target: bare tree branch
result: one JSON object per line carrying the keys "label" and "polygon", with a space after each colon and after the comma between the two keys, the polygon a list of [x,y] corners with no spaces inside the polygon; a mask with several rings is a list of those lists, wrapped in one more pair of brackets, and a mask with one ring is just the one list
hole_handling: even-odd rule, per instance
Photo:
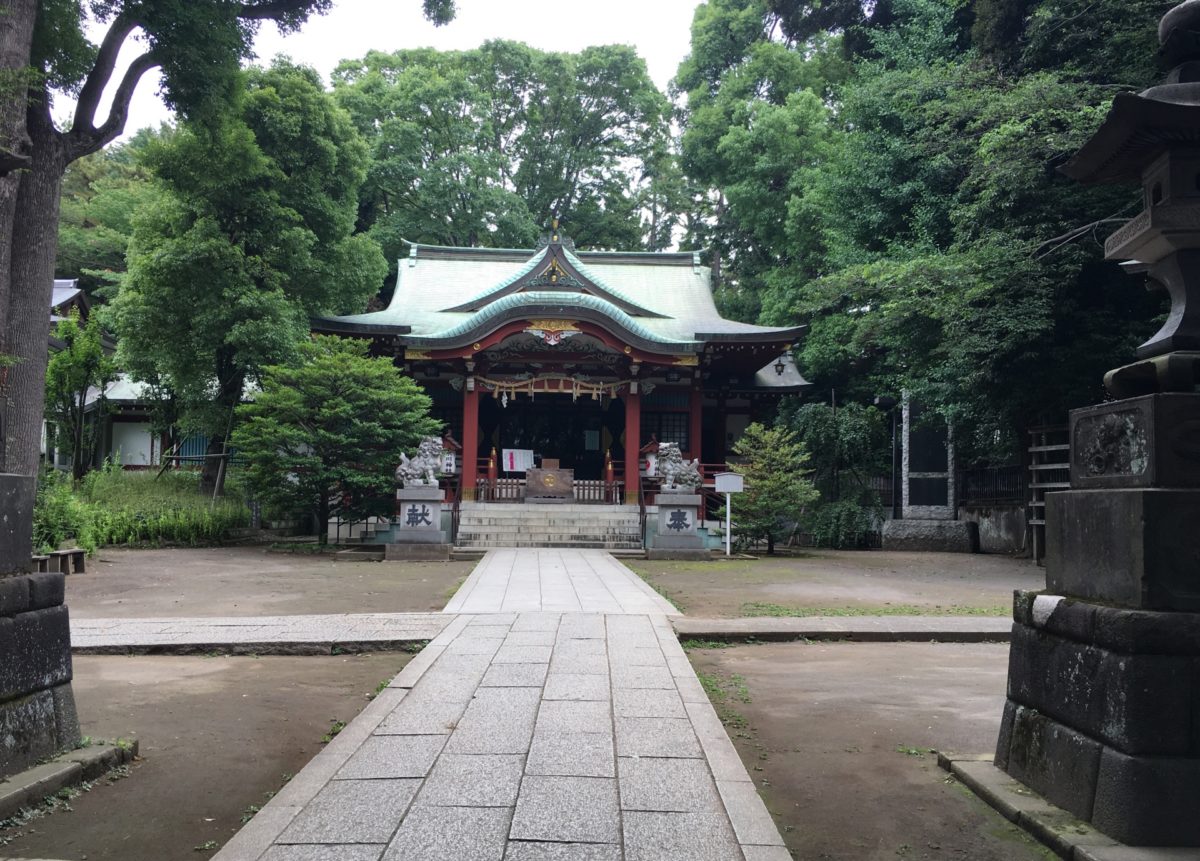
{"label": "bare tree branch", "polygon": [[74,116],[73,126],[90,132],[95,130],[95,116],[102,94],[112,75],[120,50],[131,32],[138,26],[138,21],[131,16],[117,16],[110,26],[100,46],[94,66],[88,75],[80,93]]}
{"label": "bare tree branch", "polygon": [[266,2],[256,3],[243,3],[237,16],[245,19],[262,20],[277,19],[293,13],[297,13],[317,5],[316,0],[266,0]]}
{"label": "bare tree branch", "polygon": [[69,134],[72,160],[97,151],[122,133],[126,124],[132,96],[142,76],[149,70],[158,66],[159,62],[152,53],[148,52],[136,58],[129,67],[116,91],[108,117],[101,127],[93,129],[79,129],[73,128]]}
{"label": "bare tree branch", "polygon": [[3,177],[15,170],[30,168],[32,161],[31,156],[6,149],[0,147],[0,177]]}

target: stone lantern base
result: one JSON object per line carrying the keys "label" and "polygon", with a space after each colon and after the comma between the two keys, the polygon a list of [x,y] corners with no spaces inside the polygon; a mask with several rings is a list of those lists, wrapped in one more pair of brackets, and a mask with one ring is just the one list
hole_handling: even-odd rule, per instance
{"label": "stone lantern base", "polygon": [[1200,846],[1200,819],[1195,814],[1200,798],[1200,527],[1200,438],[1200,394],[1158,394],[1075,411],[1071,414],[1071,490],[1047,495],[1047,592],[1018,594],[1015,604],[1007,699],[996,755],[996,765],[1059,806],[1124,844],[1147,846]]}

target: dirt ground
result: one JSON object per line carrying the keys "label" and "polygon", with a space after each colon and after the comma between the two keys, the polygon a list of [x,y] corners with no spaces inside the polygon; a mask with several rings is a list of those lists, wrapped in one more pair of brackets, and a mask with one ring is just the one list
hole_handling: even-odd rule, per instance
{"label": "dirt ground", "polygon": [[211,841],[221,846],[237,831],[251,805],[261,805],[321,749],[321,736],[329,731],[332,720],[348,722],[368,703],[367,695],[382,681],[391,679],[412,656],[404,653],[376,653],[360,656],[308,657],[75,657],[74,691],[84,733],[94,738],[139,740],[141,761],[135,763],[129,776],[110,785],[102,783],[71,801],[72,812],[60,811],[13,830],[0,831],[0,856],[97,861],[202,861],[216,850],[199,850]]}
{"label": "dirt ground", "polygon": [[472,561],[436,562],[386,562],[336,561],[330,556],[273,552],[257,547],[228,548],[102,549],[87,563],[87,573],[68,577],[66,599],[75,618],[103,618],[272,615],[440,611],[476,563]]}
{"label": "dirt ground", "polygon": [[1011,612],[1013,589],[1033,590],[1045,588],[1044,571],[1027,560],[994,555],[815,550],[799,556],[706,562],[622,560],[690,617],[719,618],[770,615],[819,615],[812,610],[826,610],[836,614],[886,613],[937,613],[1006,615]]}
{"label": "dirt ground", "polygon": [[1006,645],[950,644],[808,644],[788,643],[691,650],[690,656],[707,689],[718,689],[718,709],[795,857],[807,861],[1036,861],[1055,858],[938,768],[930,747],[957,753],[986,753],[994,750],[1004,698],[1008,649]]}

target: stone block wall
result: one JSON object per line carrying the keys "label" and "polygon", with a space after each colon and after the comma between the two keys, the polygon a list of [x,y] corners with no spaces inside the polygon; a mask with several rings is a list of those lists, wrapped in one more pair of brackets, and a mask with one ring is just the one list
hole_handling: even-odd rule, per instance
{"label": "stone block wall", "polygon": [[76,745],[81,737],[71,687],[72,671],[68,612],[64,602],[64,576],[59,573],[0,575],[0,745],[0,778],[19,772],[40,760]]}

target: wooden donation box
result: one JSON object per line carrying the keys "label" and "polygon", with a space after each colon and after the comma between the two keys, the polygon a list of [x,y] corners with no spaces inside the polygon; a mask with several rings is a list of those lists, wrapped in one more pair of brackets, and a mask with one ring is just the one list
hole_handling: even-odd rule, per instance
{"label": "wooden donation box", "polygon": [[573,469],[535,469],[527,470],[525,500],[530,503],[564,503],[574,500],[573,481]]}

